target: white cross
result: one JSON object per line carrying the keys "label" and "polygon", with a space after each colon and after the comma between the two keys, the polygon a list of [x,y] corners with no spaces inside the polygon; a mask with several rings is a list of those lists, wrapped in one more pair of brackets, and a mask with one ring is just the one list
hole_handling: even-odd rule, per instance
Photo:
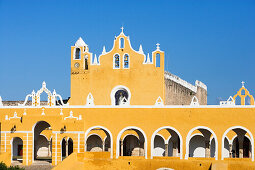
{"label": "white cross", "polygon": [[161,49],[160,48],[159,46],[161,45],[158,43],[155,45],[157,46],[157,50]]}
{"label": "white cross", "polygon": [[123,25],[121,28],[122,32],[123,32],[124,29]]}
{"label": "white cross", "polygon": [[42,108],[42,112],[43,111],[41,115],[45,115],[44,110],[46,109]]}
{"label": "white cross", "polygon": [[242,81],[241,84],[242,82],[242,87],[244,87],[244,83],[246,82]]}

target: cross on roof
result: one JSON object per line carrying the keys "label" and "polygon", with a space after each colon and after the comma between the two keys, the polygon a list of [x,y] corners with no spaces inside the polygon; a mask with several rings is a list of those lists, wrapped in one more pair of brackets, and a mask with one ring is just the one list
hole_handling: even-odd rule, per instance
{"label": "cross on roof", "polygon": [[244,87],[245,82],[244,81],[240,82],[242,83],[242,87]]}
{"label": "cross on roof", "polygon": [[160,48],[159,46],[161,45],[158,43],[155,45],[157,46],[157,50],[161,49]]}
{"label": "cross on roof", "polygon": [[124,27],[122,25],[121,29],[123,34]]}

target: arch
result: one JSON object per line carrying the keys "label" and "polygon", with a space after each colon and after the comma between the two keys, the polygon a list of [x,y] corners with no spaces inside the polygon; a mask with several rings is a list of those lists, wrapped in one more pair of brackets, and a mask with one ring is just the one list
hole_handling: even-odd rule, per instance
{"label": "arch", "polygon": [[110,150],[111,154],[111,158],[113,158],[113,140],[112,133],[106,128],[102,126],[92,126],[94,127],[90,127],[85,133],[85,139],[84,137],[85,142],[84,140],[85,146],[85,152],[87,150],[86,143],[88,133],[93,129],[98,128],[102,128],[100,129],[104,130],[109,134],[110,138],[110,146],[111,152]]}
{"label": "arch", "polygon": [[125,45],[124,42],[124,38],[121,37],[119,40],[119,45],[120,43],[119,48],[123,49]]}
{"label": "arch", "polygon": [[84,58],[84,69],[87,70],[88,70],[88,55],[85,55]]}
{"label": "arch", "polygon": [[130,88],[126,88],[128,87],[121,85],[117,85],[119,86],[115,86],[112,90],[110,95],[111,99],[111,103],[113,107],[114,106],[116,105],[116,101],[115,96],[116,92],[120,90],[124,90],[127,91],[128,95],[128,98],[126,99],[127,101],[126,100],[127,105],[129,105],[131,100],[131,93],[129,89]]}
{"label": "arch", "polygon": [[137,138],[139,141],[139,136],[132,134],[127,134],[122,138],[123,142],[127,136],[133,136]]}
{"label": "arch", "polygon": [[120,157],[119,156],[120,146],[120,141],[119,143],[122,133],[129,129],[135,129],[141,132],[144,138],[144,151],[145,159],[147,159],[147,137],[145,133],[141,128],[134,126],[130,126],[126,127],[120,131],[117,137],[116,146],[116,158]]}
{"label": "arch", "polygon": [[113,68],[116,69],[120,69],[120,55],[117,53],[116,52],[113,56]]}
{"label": "arch", "polygon": [[[233,126],[229,128],[224,132],[224,133],[222,137],[222,144],[224,143],[224,139],[230,130],[237,129],[241,129],[245,131],[247,132],[245,133],[248,133],[250,137],[251,147],[251,157],[253,162],[254,160],[254,139],[252,133],[246,128],[242,126]],[[221,160],[224,160],[224,155],[222,154],[221,156]],[[224,149],[224,147],[222,147],[222,153],[223,153]]]}
{"label": "arch", "polygon": [[190,138],[193,131],[195,130],[204,129],[209,131],[213,136],[215,140],[215,160],[218,160],[218,142],[217,137],[213,130],[212,130],[209,128],[205,126],[199,126],[195,127],[188,132],[188,134],[186,138],[186,150],[185,159],[188,159],[189,155],[189,143],[191,138]]}
{"label": "arch", "polygon": [[61,142],[60,140],[61,148],[61,158],[62,162],[67,156],[66,155],[66,139],[64,138],[62,138]]}
{"label": "arch", "polygon": [[165,147],[165,141],[162,135],[159,135],[157,133],[154,139],[154,143],[152,144],[153,146],[153,156],[165,156],[166,153],[164,152],[166,152]]}
{"label": "arch", "polygon": [[68,144],[68,156],[73,153],[73,142],[72,138],[68,138],[67,142]]}
{"label": "arch", "polygon": [[[34,162],[34,160],[37,155],[35,155],[36,148],[37,149],[39,149],[35,147],[37,147],[37,143],[34,141],[38,140],[39,137],[46,139],[50,144],[48,146],[48,156],[51,157],[52,157],[52,144],[51,139],[49,140],[43,135],[41,135],[41,132],[46,129],[49,128],[47,129],[51,130],[51,126],[47,121],[42,120],[38,121],[34,124],[32,128],[33,136],[32,158],[32,162]],[[37,127],[40,125],[41,125],[41,127]],[[44,147],[43,145],[42,147]],[[45,140],[44,141],[45,143]]]}
{"label": "arch", "polygon": [[182,148],[183,144],[183,140],[181,135],[179,131],[174,128],[170,126],[164,126],[159,128],[152,134],[151,141],[151,160],[153,157],[153,152],[152,154],[153,150],[153,146],[152,144],[154,143],[154,139],[158,132],[163,129],[169,129],[174,131],[178,136],[180,140],[180,159],[182,159],[183,151],[183,146]]}
{"label": "arch", "polygon": [[87,136],[86,143],[86,148],[87,150],[85,151],[94,151],[92,152],[97,151],[95,152],[103,151],[103,142],[101,138],[97,135],[93,135],[95,134],[91,135],[88,137]]}
{"label": "arch", "polygon": [[161,57],[159,53],[156,53],[156,59],[155,57],[156,64],[155,62],[156,67],[160,67],[160,63]]}
{"label": "arch", "polygon": [[78,60],[79,59],[81,58],[81,52],[80,48],[76,47],[74,50],[74,59]]}
{"label": "arch", "polygon": [[123,68],[125,69],[129,69],[130,65],[130,58],[128,54],[127,53],[123,55]]}
{"label": "arch", "polygon": [[22,162],[23,162],[23,140],[19,137],[13,137],[11,140],[11,161],[16,160]]}
{"label": "arch", "polygon": [[123,141],[122,139],[123,143],[123,156],[140,156],[140,147],[139,143],[140,139],[138,138],[136,137],[138,136],[132,135],[127,135],[124,139]]}
{"label": "arch", "polygon": [[[194,136],[193,134],[191,138],[190,136],[189,145],[189,157],[205,157],[205,143],[204,136],[200,134],[194,134]],[[192,144],[193,142],[193,146]]]}

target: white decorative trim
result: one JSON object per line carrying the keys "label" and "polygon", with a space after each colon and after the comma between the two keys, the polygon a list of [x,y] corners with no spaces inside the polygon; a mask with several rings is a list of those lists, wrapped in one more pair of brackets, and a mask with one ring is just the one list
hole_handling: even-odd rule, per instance
{"label": "white decorative trim", "polygon": [[76,41],[75,46],[76,47],[82,47],[86,46],[87,47],[88,46],[83,40],[80,36],[79,39]]}
{"label": "white decorative trim", "polygon": [[107,53],[106,50],[105,46],[103,46],[103,50],[101,55],[105,55]]}
{"label": "white decorative trim", "polygon": [[93,63],[90,65],[99,65],[96,54],[95,53]]}
{"label": "white decorative trim", "polygon": [[70,110],[70,116],[64,118],[64,120],[69,119],[74,119],[79,120],[79,118],[78,117],[74,117],[73,114],[72,110],[71,112]]}
{"label": "white decorative trim", "polygon": [[[155,137],[158,136],[162,138],[164,142],[164,144],[168,144],[168,141],[170,140],[165,139],[164,136],[160,135],[162,134],[157,133],[155,136]],[[170,139],[171,135],[170,136],[168,139]]]}
{"label": "white decorative trim", "polygon": [[113,157],[113,140],[112,133],[106,128],[102,126],[92,126],[94,127],[90,127],[85,133],[84,142],[85,146],[84,150],[86,151],[87,150],[86,143],[88,133],[93,129],[97,128],[101,128],[103,130],[107,131],[110,137],[111,145],[111,160]]}
{"label": "white decorative trim", "polygon": [[213,136],[215,140],[215,160],[218,160],[218,142],[217,137],[213,130],[212,130],[209,128],[205,126],[198,126],[194,128],[189,131],[188,134],[186,138],[186,150],[185,159],[188,159],[189,155],[189,143],[191,138],[190,137],[193,132],[198,129],[204,129],[209,131]]}
{"label": "white decorative trim", "polygon": [[41,115],[45,115],[45,114],[44,110],[46,109],[42,108],[42,112]]}
{"label": "white decorative trim", "polygon": [[135,126],[129,126],[127,127],[126,127],[120,131],[117,137],[116,146],[116,160],[119,156],[120,150],[119,142],[123,133],[127,130],[132,129],[138,130],[141,134],[142,133],[143,136],[145,141],[144,142],[144,147],[145,159],[147,159],[147,137],[144,131],[141,129]]}
{"label": "white decorative trim", "polygon": [[[224,140],[229,131],[235,129],[241,129],[245,131],[249,134],[250,138],[251,146],[251,153],[252,161],[254,161],[254,139],[252,133],[246,128],[242,126],[233,126],[229,128],[224,132],[224,133],[222,137],[222,149],[221,147],[222,151],[221,151],[223,154],[224,150]],[[225,155],[221,154],[221,160],[224,160],[224,156]]]}
{"label": "white decorative trim", "polygon": [[194,95],[190,104],[192,106],[199,106],[199,102],[197,97],[195,96]]}
{"label": "white decorative trim", "polygon": [[130,88],[126,88],[128,87],[121,85],[117,85],[119,86],[115,86],[112,90],[110,95],[111,99],[111,104],[112,106],[116,106],[115,103],[115,94],[118,90],[122,90],[123,89],[127,91],[128,93],[128,98],[126,103],[124,104],[126,105],[130,105],[131,97],[131,93],[129,89]]}
{"label": "white decorative trim", "polygon": [[142,45],[140,45],[138,53],[140,54],[144,54],[143,50]]}
{"label": "white decorative trim", "polygon": [[87,97],[87,101],[86,106],[94,106],[94,99],[92,94],[90,92]]}
{"label": "white decorative trim", "polygon": [[0,95],[0,107],[4,106],[3,105],[2,101],[2,97]]}
{"label": "white decorative trim", "polygon": [[220,106],[235,106],[235,100],[231,97],[233,96],[230,96],[227,101],[220,101]]}
{"label": "white decorative trim", "polygon": [[207,86],[202,82],[197,80],[196,79],[195,84],[197,87],[200,87],[204,89],[207,90]]}
{"label": "white decorative trim", "polygon": [[155,104],[155,105],[159,106],[163,106],[164,104],[164,103],[161,97],[159,96],[156,101]]}
{"label": "white decorative trim", "polygon": [[180,140],[180,159],[183,159],[183,140],[181,135],[179,131],[174,128],[170,126],[164,126],[159,128],[152,134],[151,141],[151,159],[153,159],[153,155],[154,141],[156,135],[158,135],[158,132],[163,129],[169,129],[174,131],[178,136]]}
{"label": "white decorative trim", "polygon": [[147,60],[143,63],[146,64],[152,64],[154,62],[151,61],[149,53],[148,52],[146,59]]}
{"label": "white decorative trim", "polygon": [[21,119],[21,117],[18,117],[16,111],[14,112],[14,116],[9,118],[9,120],[12,119]]}

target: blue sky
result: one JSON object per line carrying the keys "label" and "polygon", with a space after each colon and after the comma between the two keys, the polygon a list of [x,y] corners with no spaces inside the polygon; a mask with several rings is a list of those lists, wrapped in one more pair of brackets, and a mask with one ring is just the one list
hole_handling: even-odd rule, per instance
{"label": "blue sky", "polygon": [[107,52],[112,48],[114,36],[120,33],[120,27],[124,26],[124,33],[130,36],[131,42],[134,49],[138,50],[141,43],[145,53],[155,50],[155,44],[160,42],[161,48],[165,53],[165,69],[187,81],[193,84],[197,80],[204,82],[208,87],[208,104],[218,104],[220,98],[226,99],[241,87],[241,81],[246,81],[245,86],[250,90],[251,94],[255,95],[254,65],[255,61],[255,1],[249,0],[210,1],[200,0],[192,0],[138,1],[133,0],[125,1],[79,1],[39,0],[35,1],[7,0],[0,0],[0,96],[5,100],[24,100],[25,96],[34,89],[38,90],[45,79],[50,90],[54,89],[66,99],[70,94],[70,48],[81,35],[94,54],[100,55],[105,44]]}

